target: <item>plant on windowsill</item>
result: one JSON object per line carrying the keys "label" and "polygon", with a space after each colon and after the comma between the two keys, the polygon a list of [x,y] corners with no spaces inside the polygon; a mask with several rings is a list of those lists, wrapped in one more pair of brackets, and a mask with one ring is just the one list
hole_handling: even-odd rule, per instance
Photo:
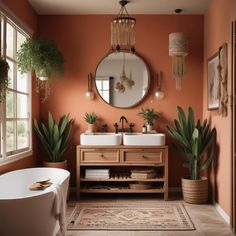
{"label": "plant on windowsill", "polygon": [[5,98],[6,94],[6,90],[9,84],[8,75],[9,66],[6,60],[5,60],[1,58],[0,59],[0,104]]}
{"label": "plant on windowsill", "polygon": [[38,93],[42,90],[44,90],[44,96],[42,102],[46,100],[50,94],[50,89],[49,82],[53,75],[63,75],[63,68],[64,58],[62,53],[58,49],[54,41],[46,39],[38,38],[33,39],[29,37],[21,46],[20,50],[18,51],[17,56],[18,67],[21,73],[26,73],[30,71],[34,70],[37,78],[37,83],[36,90]]}
{"label": "plant on windowsill", "polygon": [[151,132],[152,130],[153,122],[159,118],[160,117],[160,113],[157,112],[152,109],[146,108],[142,108],[140,113],[137,114],[140,115],[146,122],[147,132]]}
{"label": "plant on windowsill", "polygon": [[70,134],[73,122],[73,120],[69,119],[69,115],[65,115],[61,116],[59,122],[57,123],[50,112],[48,114],[48,123],[47,127],[43,122],[38,122],[35,118],[34,121],[34,128],[39,138],[49,157],[49,161],[43,163],[47,167],[53,167],[62,168],[66,169],[67,165],[67,160],[64,159],[64,154],[71,148],[71,144],[68,144],[68,141]]}
{"label": "plant on windowsill", "polygon": [[[187,118],[182,108],[178,106],[177,108],[178,112],[178,120],[174,120],[175,126],[174,128],[169,125],[167,125],[168,132],[175,142],[175,146],[184,160],[184,167],[189,168],[189,177],[182,177],[182,187],[184,200],[189,203],[197,204],[206,203],[208,199],[208,179],[200,175],[201,171],[208,169],[214,157],[214,145],[216,137],[216,128],[211,129],[209,124],[206,119],[202,124],[199,119],[195,125],[193,108],[189,107],[188,112],[188,116]],[[206,154],[208,150],[211,151],[208,156]]]}
{"label": "plant on windowsill", "polygon": [[95,124],[98,119],[98,117],[94,112],[90,113],[87,113],[86,111],[84,118],[84,119],[88,124],[88,128],[86,132],[91,132],[89,133],[94,132],[96,131],[96,127]]}

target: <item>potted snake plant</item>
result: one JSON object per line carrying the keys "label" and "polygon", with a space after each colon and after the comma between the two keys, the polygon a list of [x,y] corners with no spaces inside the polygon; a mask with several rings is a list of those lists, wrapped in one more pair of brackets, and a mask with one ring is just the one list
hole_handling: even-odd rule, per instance
{"label": "potted snake plant", "polygon": [[49,160],[44,162],[44,166],[49,167],[53,167],[66,169],[67,167],[67,160],[64,159],[64,154],[69,150],[71,146],[68,142],[72,126],[73,120],[68,118],[70,117],[65,115],[64,115],[60,117],[59,122],[57,123],[50,112],[48,114],[48,124],[46,125],[42,122],[38,122],[35,118],[34,121],[34,128],[41,142],[47,153],[48,154]]}
{"label": "potted snake plant", "polygon": [[[214,144],[216,136],[216,128],[211,129],[209,124],[206,119],[202,124],[199,119],[195,124],[194,118],[194,114],[193,109],[189,106],[187,118],[182,108],[178,106],[177,108],[178,112],[178,120],[174,120],[175,127],[168,125],[167,128],[168,132],[175,142],[175,146],[184,160],[184,167],[188,168],[189,172],[189,176],[182,178],[182,185],[183,197],[186,202],[195,204],[199,204],[206,203],[208,199],[208,179],[200,174],[202,171],[208,169],[214,157]],[[211,151],[208,156],[207,150]]]}
{"label": "potted snake plant", "polygon": [[88,113],[86,112],[84,116],[84,120],[87,122],[88,126],[87,132],[94,132],[96,131],[96,127],[95,124],[98,119],[98,117],[94,112],[90,113]]}
{"label": "potted snake plant", "polygon": [[6,60],[5,60],[1,58],[0,59],[0,104],[5,98],[6,94],[6,90],[8,86],[9,82],[8,75],[9,66]]}

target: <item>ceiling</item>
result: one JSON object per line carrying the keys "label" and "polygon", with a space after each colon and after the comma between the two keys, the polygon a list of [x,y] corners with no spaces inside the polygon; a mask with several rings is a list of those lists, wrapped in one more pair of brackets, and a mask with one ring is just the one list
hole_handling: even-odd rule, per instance
{"label": "ceiling", "polygon": [[[119,0],[28,0],[28,1],[39,15],[49,15],[47,14],[56,15],[73,15],[96,14],[117,14],[120,8],[119,4]],[[175,14],[173,9],[179,8],[183,9],[182,14],[204,14],[210,4],[211,0],[130,0],[130,2],[126,8],[130,14]]]}

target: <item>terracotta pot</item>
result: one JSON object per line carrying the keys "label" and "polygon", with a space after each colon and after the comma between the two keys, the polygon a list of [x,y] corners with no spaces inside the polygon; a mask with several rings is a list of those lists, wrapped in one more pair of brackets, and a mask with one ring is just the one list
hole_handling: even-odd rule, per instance
{"label": "terracotta pot", "polygon": [[182,184],[183,198],[185,202],[195,204],[202,204],[207,202],[208,200],[208,179],[205,177],[201,177],[201,179],[199,180],[192,180],[188,177],[183,177],[182,180]]}
{"label": "terracotta pot", "polygon": [[65,161],[57,162],[48,162],[44,161],[43,164],[44,167],[58,168],[67,170],[67,160],[63,160]]}
{"label": "terracotta pot", "polygon": [[87,131],[90,132],[95,132],[96,130],[96,125],[94,124],[88,124],[88,128]]}

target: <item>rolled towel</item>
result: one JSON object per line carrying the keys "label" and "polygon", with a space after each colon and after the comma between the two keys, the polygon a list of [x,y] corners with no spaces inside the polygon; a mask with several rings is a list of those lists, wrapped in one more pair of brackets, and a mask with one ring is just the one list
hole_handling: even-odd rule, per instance
{"label": "rolled towel", "polygon": [[66,201],[63,194],[62,187],[60,184],[54,184],[53,183],[52,188],[55,194],[54,205],[54,211],[56,216],[58,217],[59,221],[60,230],[57,235],[58,236],[65,236],[66,232]]}

